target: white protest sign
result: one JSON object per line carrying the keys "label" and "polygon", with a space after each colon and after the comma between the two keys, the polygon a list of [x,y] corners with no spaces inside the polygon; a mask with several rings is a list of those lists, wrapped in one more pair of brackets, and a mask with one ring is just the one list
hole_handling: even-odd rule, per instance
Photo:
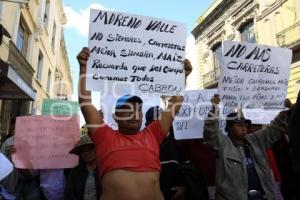
{"label": "white protest sign", "polygon": [[186,26],[181,23],[155,18],[108,11],[91,9],[90,14],[89,46],[90,52],[87,69],[87,89],[94,91],[101,91],[104,96],[107,94],[114,94],[115,90],[131,87],[131,94],[154,93],[164,95],[184,94],[184,73],[182,61],[184,61],[186,36]]}
{"label": "white protest sign", "polygon": [[[117,130],[118,130],[118,126],[112,116],[115,111],[115,104],[117,100],[120,97],[115,97],[111,95],[107,95],[107,96],[101,98],[101,108],[103,112],[104,118],[105,123],[109,125],[112,129]],[[156,106],[160,106],[161,102],[160,101],[160,97],[156,95],[141,95],[143,96],[139,96],[143,101],[142,111],[143,113],[143,120],[141,128],[141,131],[145,126],[146,121],[145,117],[145,114],[150,107]]]}
{"label": "white protest sign", "polygon": [[248,119],[250,119],[252,124],[261,124],[266,125],[270,124],[273,119],[278,115],[281,110],[271,110],[253,109],[243,109],[243,113],[245,118]]}
{"label": "white protest sign", "polygon": [[202,138],[203,136],[204,120],[207,116],[208,113],[211,109],[211,99],[213,95],[217,93],[217,89],[209,89],[207,90],[195,90],[185,91],[184,101],[183,102],[179,112],[176,116],[173,122],[174,135],[177,140],[188,139]]}
{"label": "white protest sign", "polygon": [[264,109],[280,109],[284,108],[284,101],[286,96],[292,55],[291,50],[252,43],[241,43],[229,41],[225,41],[223,44],[223,55],[220,61],[221,71],[219,82],[218,92],[221,97],[221,101],[225,107],[222,114],[226,115],[233,110],[229,108],[241,107],[251,109],[257,108]]}
{"label": "white protest sign", "polygon": [[0,181],[2,180],[10,174],[13,170],[13,166],[11,162],[1,153],[0,154]]}

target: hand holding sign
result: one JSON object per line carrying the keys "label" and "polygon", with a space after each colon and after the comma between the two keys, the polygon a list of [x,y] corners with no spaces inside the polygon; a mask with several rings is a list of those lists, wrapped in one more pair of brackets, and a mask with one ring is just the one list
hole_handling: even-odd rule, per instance
{"label": "hand holding sign", "polygon": [[187,59],[185,59],[183,63],[184,63],[185,77],[188,77],[191,73],[193,69],[191,62]]}
{"label": "hand holding sign", "polygon": [[88,60],[90,55],[90,51],[87,47],[83,47],[79,54],[77,55],[77,59],[80,66],[80,68],[86,69],[87,63]]}
{"label": "hand holding sign", "polygon": [[291,99],[285,99],[284,104],[285,107],[290,109],[290,107],[291,109],[293,105],[291,101],[289,100]]}

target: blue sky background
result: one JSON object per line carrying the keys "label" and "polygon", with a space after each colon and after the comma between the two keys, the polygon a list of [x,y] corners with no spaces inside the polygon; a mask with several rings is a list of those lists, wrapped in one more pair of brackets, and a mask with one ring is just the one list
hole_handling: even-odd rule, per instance
{"label": "blue sky background", "polygon": [[[87,46],[88,42],[88,38],[89,10],[91,8],[105,9],[140,15],[148,16],[181,22],[187,24],[187,35],[191,35],[190,34],[198,17],[205,12],[213,2],[213,0],[190,0],[186,1],[180,0],[75,0],[64,0],[64,10],[67,16],[67,23],[64,30],[67,49],[73,80],[73,85],[74,91],[73,100],[77,100],[77,93],[78,75],[79,71],[76,56],[83,46]],[[100,100],[93,96],[93,103],[96,103],[96,107],[99,107]],[[190,48],[192,52],[194,50]]]}

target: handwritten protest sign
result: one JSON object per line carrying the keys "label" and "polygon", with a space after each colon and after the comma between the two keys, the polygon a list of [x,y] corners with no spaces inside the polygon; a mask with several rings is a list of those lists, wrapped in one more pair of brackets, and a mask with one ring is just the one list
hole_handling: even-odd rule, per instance
{"label": "handwritten protest sign", "polygon": [[224,106],[223,114],[225,115],[231,112],[232,108],[241,107],[251,109],[257,108],[266,109],[280,109],[284,107],[284,102],[286,95],[292,54],[291,50],[252,43],[241,43],[229,41],[225,41],[223,44],[223,55],[220,60],[221,72],[219,83],[218,92],[221,96],[221,101],[223,102]]}
{"label": "handwritten protest sign", "polygon": [[79,110],[79,106],[78,102],[61,100],[51,99],[43,99],[42,111],[42,115],[72,115],[77,114]]}
{"label": "handwritten protest sign", "polygon": [[[115,130],[118,130],[118,126],[112,116],[115,111],[115,102],[117,101],[118,97],[115,97],[111,95],[108,95],[104,97],[106,98],[101,98],[101,108],[103,112],[104,118],[105,123],[106,123]],[[143,105],[142,109],[143,115],[143,120],[141,128],[142,130],[145,126],[146,121],[145,117],[145,114],[150,107],[156,106],[160,106],[160,97],[156,95],[140,95],[142,96],[138,96],[143,100]]]}
{"label": "handwritten protest sign", "polygon": [[11,162],[1,153],[0,154],[0,181],[2,180],[10,174],[13,170],[13,166]]}
{"label": "handwritten protest sign", "polygon": [[208,112],[211,110],[211,97],[218,92],[216,89],[210,89],[206,90],[197,90],[185,91],[184,100],[179,112],[176,116],[173,122],[173,126],[175,137],[178,140],[187,139],[202,138],[203,136],[204,118],[207,117]]}
{"label": "handwritten protest sign", "polygon": [[77,116],[68,117],[61,117],[59,121],[57,115],[55,120],[50,116],[26,116],[22,117],[18,117],[16,123],[16,127],[14,139],[14,145],[18,151],[13,156],[13,162],[17,168],[38,169],[67,168],[71,168],[78,164],[78,156],[70,154],[68,153],[79,139],[79,128]]}
{"label": "handwritten protest sign", "polygon": [[132,90],[131,94],[153,93],[169,95],[179,94],[183,94],[184,90],[184,72],[182,62],[184,59],[186,36],[186,26],[181,23],[154,18],[135,15],[108,11],[91,9],[90,16],[89,44],[90,54],[87,71],[87,90],[100,91],[105,94],[113,94],[116,88],[125,88],[130,87]]}

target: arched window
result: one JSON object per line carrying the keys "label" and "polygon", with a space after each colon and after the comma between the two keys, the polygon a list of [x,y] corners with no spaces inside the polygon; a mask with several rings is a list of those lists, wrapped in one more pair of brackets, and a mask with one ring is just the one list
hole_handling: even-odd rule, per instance
{"label": "arched window", "polygon": [[222,56],[222,47],[221,43],[218,43],[214,45],[211,50],[213,51],[213,61],[214,69],[219,68],[219,60]]}
{"label": "arched window", "polygon": [[254,29],[254,22],[255,21],[251,20],[241,26],[239,29],[241,36],[241,41],[243,42],[247,42],[256,43],[256,39]]}

